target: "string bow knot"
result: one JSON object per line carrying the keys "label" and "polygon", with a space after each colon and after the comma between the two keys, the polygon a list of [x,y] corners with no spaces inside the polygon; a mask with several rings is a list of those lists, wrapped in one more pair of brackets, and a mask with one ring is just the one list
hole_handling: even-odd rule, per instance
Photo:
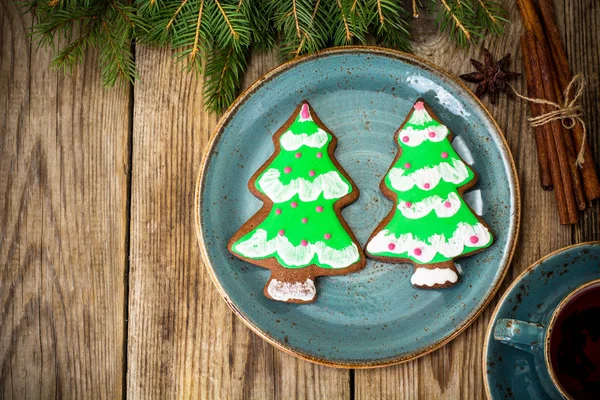
{"label": "string bow knot", "polygon": [[[581,144],[576,161],[577,165],[581,167],[584,162],[584,153],[587,133],[585,123],[583,120],[583,110],[579,102],[585,88],[585,84],[582,74],[577,74],[571,81],[563,94],[563,103],[559,104],[545,99],[536,98],[532,98],[519,94],[513,87],[513,90],[516,96],[527,101],[539,104],[545,104],[555,109],[539,116],[527,118],[532,127],[540,126],[556,120],[560,120],[563,127],[570,130],[574,128],[577,123],[581,123],[583,131]],[[576,88],[575,95],[571,97],[571,93]]]}

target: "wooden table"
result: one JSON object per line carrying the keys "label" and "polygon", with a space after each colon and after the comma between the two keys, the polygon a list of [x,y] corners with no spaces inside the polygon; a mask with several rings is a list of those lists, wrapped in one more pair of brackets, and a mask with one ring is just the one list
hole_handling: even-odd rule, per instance
{"label": "wooden table", "polygon": [[[30,15],[21,15],[12,0],[1,0],[0,119],[0,399],[56,398],[175,398],[338,399],[418,398],[471,399],[484,397],[481,357],[484,333],[495,302],[458,338],[434,353],[402,365],[373,370],[338,370],[301,361],[272,348],[252,332],[225,306],[202,264],[194,226],[194,192],[201,156],[219,116],[203,113],[201,82],[174,64],[171,51],[136,46],[136,61],[142,81],[124,90],[101,88],[96,53],[89,51],[82,66],[70,77],[48,69],[51,53],[32,44],[26,35],[33,22]],[[497,105],[488,107],[505,133],[518,167],[523,207],[520,242],[502,290],[527,266],[549,252],[572,243],[600,239],[600,203],[585,211],[578,226],[559,226],[552,193],[540,190],[533,138],[527,126],[525,104],[502,97]],[[587,75],[588,85],[583,100],[595,158],[600,161],[600,81],[600,1],[559,0],[556,10],[573,70]],[[414,23],[415,53],[456,74],[470,72],[469,57],[481,58],[478,45],[465,52],[450,44],[446,36],[434,32],[431,19],[423,17]],[[522,71],[518,43],[521,27],[515,2],[505,0],[513,21],[504,37],[483,43],[497,56],[513,52],[512,70]],[[248,85],[277,64],[274,54],[253,57],[244,85]],[[524,91],[524,81],[516,81],[517,90]]]}

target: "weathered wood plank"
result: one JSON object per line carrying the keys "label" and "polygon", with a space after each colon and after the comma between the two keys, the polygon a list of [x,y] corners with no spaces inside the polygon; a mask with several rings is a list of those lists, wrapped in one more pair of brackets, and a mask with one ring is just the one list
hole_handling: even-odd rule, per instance
{"label": "weathered wood plank", "polygon": [[22,15],[15,2],[7,1],[0,5],[1,36],[0,81],[1,116],[0,121],[0,399],[51,398],[120,398],[123,390],[124,298],[124,278],[126,267],[127,191],[128,169],[128,92],[103,89],[99,81],[96,56],[89,53],[85,62],[71,78],[49,69],[50,52],[36,49],[27,34],[33,23],[30,15]]}
{"label": "weathered wood plank", "polygon": [[[518,101],[509,100],[503,97],[496,106],[485,102],[504,132],[516,162],[521,186],[522,216],[520,240],[510,270],[500,291],[496,298],[474,324],[448,345],[429,355],[409,363],[380,370],[356,371],[356,397],[365,399],[416,398],[484,398],[482,355],[485,331],[492,311],[501,293],[516,276],[528,266],[545,254],[576,241],[598,239],[598,205],[586,212],[580,224],[581,233],[573,236],[573,228],[559,226],[552,192],[542,192],[539,182],[534,141],[526,122],[526,107]],[[570,54],[575,71],[589,68],[588,75],[592,77],[583,102],[589,114],[597,114],[598,72],[597,67],[598,48],[600,44],[597,32],[587,29],[600,18],[600,8],[582,0],[576,5],[560,0],[558,17],[564,19],[565,11],[574,15],[569,16],[567,34]],[[472,71],[468,58],[481,59],[479,48],[473,48],[468,52],[454,49],[442,35],[427,35],[426,28],[418,27],[418,34],[420,38],[415,49],[416,53],[457,75]],[[488,39],[484,44],[494,54],[501,56],[508,52],[513,52],[512,70],[522,71],[518,39],[522,29],[514,1],[503,1],[510,11],[512,23],[508,28],[506,35],[500,39]],[[597,128],[599,118],[595,115],[589,119],[591,125]],[[525,91],[524,82],[516,82],[515,86],[520,91]],[[578,61],[584,57],[595,61]],[[592,142],[597,143],[597,136]]]}
{"label": "weathered wood plank", "polygon": [[[131,238],[128,395],[132,398],[195,397],[270,399],[280,394],[287,398],[316,398],[349,390],[348,371],[323,372],[323,368],[282,355],[249,330],[232,313],[218,294],[202,264],[194,227],[194,190],[202,154],[217,120],[216,116],[203,112],[200,82],[174,65],[168,51],[138,47],[136,60],[144,80],[135,87]],[[273,54],[253,57],[245,82],[246,86],[277,64]],[[297,376],[305,376],[304,381],[297,382]]]}
{"label": "weathered wood plank", "polygon": [[[586,79],[587,87],[584,93],[582,104],[586,115],[587,129],[590,136],[589,144],[596,162],[596,167],[600,168],[600,114],[600,34],[597,29],[587,29],[591,27],[600,26],[600,4],[596,2],[589,2],[584,0],[572,1],[557,2],[557,18],[559,22],[571,68],[574,73],[583,73]],[[593,205],[586,210],[574,232],[573,243],[600,239],[600,202],[596,201]]]}

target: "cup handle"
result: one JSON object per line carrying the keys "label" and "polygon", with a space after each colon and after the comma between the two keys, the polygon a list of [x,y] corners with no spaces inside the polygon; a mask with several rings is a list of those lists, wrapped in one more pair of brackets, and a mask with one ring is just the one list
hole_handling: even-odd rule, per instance
{"label": "cup handle", "polygon": [[535,346],[541,345],[545,328],[543,325],[539,324],[521,321],[513,319],[499,319],[496,324],[494,331],[494,339],[504,344],[532,353]]}

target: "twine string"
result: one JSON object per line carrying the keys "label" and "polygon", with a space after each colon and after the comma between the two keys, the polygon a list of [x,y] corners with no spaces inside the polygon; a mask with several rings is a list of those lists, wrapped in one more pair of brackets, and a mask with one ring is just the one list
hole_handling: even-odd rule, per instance
{"label": "twine string", "polygon": [[[570,130],[574,128],[578,122],[582,124],[582,140],[577,157],[576,162],[579,167],[585,162],[584,158],[584,154],[587,132],[585,123],[583,120],[583,110],[579,102],[584,90],[585,86],[584,80],[582,74],[577,74],[571,81],[563,94],[563,101],[562,105],[542,98],[531,98],[520,94],[511,86],[516,96],[529,102],[551,106],[555,109],[535,117],[527,118],[532,127],[540,126],[556,120],[560,120],[563,127]],[[575,95],[571,96],[571,91],[575,91]]]}

